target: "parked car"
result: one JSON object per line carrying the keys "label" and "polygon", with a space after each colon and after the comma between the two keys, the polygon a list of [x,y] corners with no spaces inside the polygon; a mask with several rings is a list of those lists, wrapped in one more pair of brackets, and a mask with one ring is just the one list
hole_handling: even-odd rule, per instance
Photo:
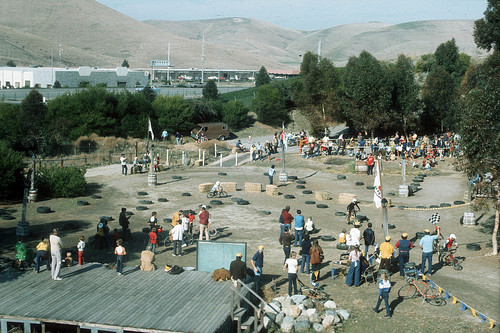
{"label": "parked car", "polygon": [[217,122],[213,123],[201,123],[197,124],[198,126],[191,131],[191,136],[197,140],[203,138],[201,137],[205,137],[208,139],[217,139],[223,141],[230,137],[230,133],[229,128],[227,124],[222,122]]}

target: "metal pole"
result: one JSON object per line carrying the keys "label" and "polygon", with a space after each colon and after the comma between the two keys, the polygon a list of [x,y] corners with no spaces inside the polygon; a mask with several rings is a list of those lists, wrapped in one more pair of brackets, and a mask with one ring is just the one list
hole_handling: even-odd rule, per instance
{"label": "metal pole", "polygon": [[403,155],[401,159],[402,167],[402,184],[404,185],[406,181],[406,160]]}
{"label": "metal pole", "polygon": [[238,152],[236,152],[235,155],[235,166],[238,166]]}
{"label": "metal pole", "polygon": [[202,166],[205,166],[205,150],[203,150],[202,157]]}
{"label": "metal pole", "polygon": [[384,233],[384,237],[388,236],[389,235],[388,226],[388,219],[387,208],[388,202],[386,198],[382,198],[382,203],[381,201],[382,207],[382,220]]}

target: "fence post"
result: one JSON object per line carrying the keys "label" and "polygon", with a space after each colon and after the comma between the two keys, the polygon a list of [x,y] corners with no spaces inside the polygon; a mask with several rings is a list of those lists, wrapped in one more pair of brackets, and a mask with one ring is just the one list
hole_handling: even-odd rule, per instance
{"label": "fence post", "polygon": [[185,151],[182,151],[182,165],[185,165]]}
{"label": "fence post", "polygon": [[135,142],[135,157],[137,157],[138,151],[138,142]]}
{"label": "fence post", "polygon": [[64,161],[62,157],[61,160],[61,168],[65,166],[62,164],[64,164],[63,160]]}
{"label": "fence post", "polygon": [[167,149],[166,156],[166,166],[168,167],[170,166],[169,161],[169,149]]}
{"label": "fence post", "polygon": [[198,160],[202,159],[201,158],[201,149],[199,149],[199,155]]}
{"label": "fence post", "polygon": [[220,167],[224,166],[223,165],[223,155],[221,152],[220,157]]}
{"label": "fence post", "polygon": [[236,152],[235,155],[235,166],[238,166],[238,152]]}
{"label": "fence post", "polygon": [[202,166],[205,166],[205,150],[203,150],[202,157]]}
{"label": "fence post", "polygon": [[214,144],[214,156],[217,157],[217,144]]}

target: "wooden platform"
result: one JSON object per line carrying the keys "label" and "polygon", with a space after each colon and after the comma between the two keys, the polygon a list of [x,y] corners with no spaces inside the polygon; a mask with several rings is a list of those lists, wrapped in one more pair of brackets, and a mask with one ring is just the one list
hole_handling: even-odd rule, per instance
{"label": "wooden platform", "polygon": [[7,319],[20,322],[43,322],[73,325],[83,328],[105,329],[117,332],[123,331],[162,332],[222,332],[227,330],[230,313],[230,281],[220,282],[213,282],[210,272],[186,271],[178,275],[169,275],[162,269],[151,272],[145,272],[133,267],[125,267],[122,276],[118,276],[116,271],[97,263],[88,263],[82,266],[75,266],[61,269],[62,281],[53,281],[45,267],[38,275],[32,271],[21,273],[11,270],[0,272],[0,318],[4,323]]}

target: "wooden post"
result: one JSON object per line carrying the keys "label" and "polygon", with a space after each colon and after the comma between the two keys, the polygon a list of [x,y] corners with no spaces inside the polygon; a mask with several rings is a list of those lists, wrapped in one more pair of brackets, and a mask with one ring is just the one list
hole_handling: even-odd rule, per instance
{"label": "wooden post", "polygon": [[64,167],[64,162],[62,161],[64,161],[62,157],[61,160],[61,168]]}
{"label": "wooden post", "polygon": [[236,152],[235,155],[235,166],[238,166],[238,152]]}
{"label": "wooden post", "polygon": [[214,144],[214,156],[217,157],[217,144]]}
{"label": "wooden post", "polygon": [[182,165],[185,165],[185,151],[182,151]]}
{"label": "wooden post", "polygon": [[202,159],[201,158],[201,149],[199,149],[199,155],[198,160]]}
{"label": "wooden post", "polygon": [[202,166],[205,166],[205,150],[203,150],[202,157]]}
{"label": "wooden post", "polygon": [[170,164],[169,157],[169,149],[167,149],[166,156],[166,165],[168,168]]}
{"label": "wooden post", "polygon": [[136,142],[135,145],[135,157],[139,156],[138,155],[138,142]]}
{"label": "wooden post", "polygon": [[223,155],[221,152],[220,157],[220,167],[223,167]]}

